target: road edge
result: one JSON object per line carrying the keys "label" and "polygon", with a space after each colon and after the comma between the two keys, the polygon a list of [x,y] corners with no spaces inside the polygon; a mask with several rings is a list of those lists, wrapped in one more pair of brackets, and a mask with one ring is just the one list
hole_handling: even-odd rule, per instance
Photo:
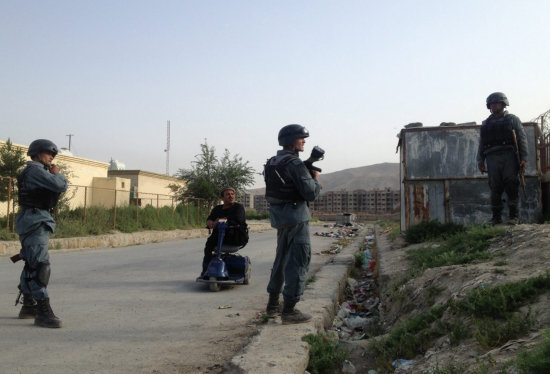
{"label": "road edge", "polygon": [[302,301],[298,304],[299,309],[314,316],[311,322],[293,325],[282,325],[279,319],[262,326],[260,330],[243,349],[224,366],[224,373],[233,374],[257,373],[270,374],[290,373],[295,374],[303,374],[307,367],[309,360],[309,345],[301,339],[304,335],[321,333],[331,326],[339,305],[341,297],[346,285],[350,269],[354,262],[354,254],[362,243],[362,230],[357,237],[338,254],[324,264],[315,275],[315,281],[306,287]]}

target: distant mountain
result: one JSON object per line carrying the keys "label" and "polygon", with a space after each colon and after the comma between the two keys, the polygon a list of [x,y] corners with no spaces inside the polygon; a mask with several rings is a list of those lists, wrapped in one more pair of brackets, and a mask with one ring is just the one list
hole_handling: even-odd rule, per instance
{"label": "distant mountain", "polygon": [[[352,191],[357,189],[372,190],[389,188],[393,190],[400,190],[399,171],[399,163],[380,163],[361,167],[346,169],[330,173],[320,173],[319,180],[323,188],[322,193],[330,191],[345,190]],[[261,194],[265,193],[265,188],[259,188],[248,191],[254,194]]]}

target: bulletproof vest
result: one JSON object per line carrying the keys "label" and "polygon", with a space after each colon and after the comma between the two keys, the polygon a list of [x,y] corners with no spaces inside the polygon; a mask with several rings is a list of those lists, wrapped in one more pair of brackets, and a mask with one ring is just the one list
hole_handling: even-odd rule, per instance
{"label": "bulletproof vest", "polygon": [[287,166],[290,162],[299,158],[294,155],[285,155],[283,156],[275,156],[268,160],[264,168],[264,177],[266,184],[266,198],[270,203],[270,198],[273,198],[285,203],[290,202],[302,201],[303,199],[293,181],[290,177],[287,171]]}
{"label": "bulletproof vest", "polygon": [[59,199],[60,193],[44,188],[37,188],[29,189],[25,180],[26,179],[26,175],[30,170],[32,166],[24,169],[21,174],[17,177],[18,187],[18,202],[21,207],[51,210],[57,205]]}
{"label": "bulletproof vest", "polygon": [[514,141],[512,123],[510,116],[506,113],[503,117],[498,119],[488,118],[485,123],[481,128],[481,136],[483,143],[483,149],[486,150],[496,146],[514,146]]}

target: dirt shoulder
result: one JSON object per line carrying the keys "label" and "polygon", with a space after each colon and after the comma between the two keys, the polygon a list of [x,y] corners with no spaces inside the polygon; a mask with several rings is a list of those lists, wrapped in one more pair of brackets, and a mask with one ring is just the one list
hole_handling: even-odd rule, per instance
{"label": "dirt shoulder", "polygon": [[[492,239],[488,250],[491,255],[490,260],[464,265],[446,266],[428,269],[411,279],[410,273],[411,265],[406,257],[406,251],[416,248],[439,245],[426,243],[407,246],[401,238],[391,242],[381,230],[377,230],[376,247],[378,267],[377,285],[380,302],[378,309],[381,327],[386,334],[401,323],[430,312],[435,307],[449,305],[449,301],[461,301],[472,290],[493,288],[511,282],[516,282],[547,274],[550,268],[550,225],[525,225],[505,227],[506,235]],[[460,371],[442,371],[438,372],[492,373],[503,372],[511,373],[516,372],[506,364],[517,357],[519,352],[534,347],[543,340],[542,331],[550,327],[550,299],[547,291],[529,304],[520,308],[517,314],[530,317],[533,322],[527,333],[506,341],[497,347],[488,348],[482,345],[475,333],[461,337],[459,343],[450,344],[452,339],[448,333],[431,340],[428,347],[417,347],[418,354],[414,357],[394,357],[393,359],[404,359],[409,365],[394,370],[401,373],[417,373],[456,369]],[[373,339],[347,343],[351,350],[350,360],[359,372],[377,369],[376,357],[369,357],[369,347]],[[434,325],[450,323],[457,319],[448,308]],[[463,331],[474,331],[473,326],[480,321],[474,316],[465,319]],[[386,372],[378,367],[379,373]],[[388,335],[380,335],[376,340]]]}

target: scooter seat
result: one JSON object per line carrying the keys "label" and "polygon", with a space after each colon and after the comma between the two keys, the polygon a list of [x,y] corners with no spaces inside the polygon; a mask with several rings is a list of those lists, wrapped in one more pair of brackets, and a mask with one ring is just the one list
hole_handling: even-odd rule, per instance
{"label": "scooter seat", "polygon": [[222,247],[222,253],[234,253],[238,251],[238,250],[242,248],[242,246],[233,245],[223,244]]}

